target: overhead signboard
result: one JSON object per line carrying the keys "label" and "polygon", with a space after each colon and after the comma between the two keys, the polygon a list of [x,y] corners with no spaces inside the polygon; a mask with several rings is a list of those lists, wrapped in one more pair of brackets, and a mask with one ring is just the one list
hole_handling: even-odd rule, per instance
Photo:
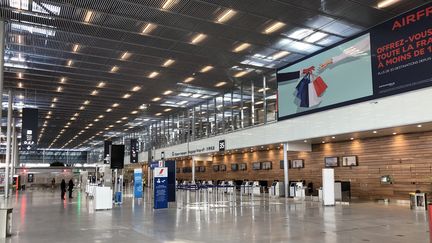
{"label": "overhead signboard", "polygon": [[225,151],[225,146],[226,148],[225,144],[225,140],[219,140],[219,141],[218,145],[219,144],[218,148],[219,146],[219,151]]}
{"label": "overhead signboard", "polygon": [[38,109],[24,108],[23,107],[22,118],[22,135],[21,150],[29,151],[33,150],[37,150],[38,128]]}
{"label": "overhead signboard", "polygon": [[107,140],[105,141],[104,142],[104,164],[110,164],[111,156],[111,151],[112,141]]}
{"label": "overhead signboard", "polygon": [[123,145],[111,145],[111,159],[110,168],[113,169],[123,169],[124,165],[124,156],[125,146]]}
{"label": "overhead signboard", "polygon": [[136,139],[131,139],[130,142],[130,163],[138,163],[138,140]]}
{"label": "overhead signboard", "polygon": [[293,117],[387,96],[431,86],[432,82],[432,74],[430,70],[432,63],[432,3],[429,3],[390,20],[354,37],[320,52],[302,59],[288,66],[278,69],[277,73],[278,89],[278,119],[281,120]]}

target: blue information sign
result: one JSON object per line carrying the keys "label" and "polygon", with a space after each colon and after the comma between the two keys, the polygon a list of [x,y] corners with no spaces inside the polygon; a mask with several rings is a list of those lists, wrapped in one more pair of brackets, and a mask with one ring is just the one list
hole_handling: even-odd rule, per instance
{"label": "blue information sign", "polygon": [[157,165],[159,164],[158,161],[152,161],[150,164],[150,168],[153,169],[159,166]]}
{"label": "blue information sign", "polygon": [[156,167],[154,170],[154,209],[168,208],[168,168],[166,167]]}
{"label": "blue information sign", "polygon": [[137,198],[142,198],[143,196],[143,191],[142,174],[142,169],[135,169],[134,172],[134,197]]}

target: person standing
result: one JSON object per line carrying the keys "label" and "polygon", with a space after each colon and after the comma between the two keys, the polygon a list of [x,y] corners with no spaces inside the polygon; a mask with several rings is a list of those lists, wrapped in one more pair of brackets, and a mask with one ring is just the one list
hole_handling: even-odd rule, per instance
{"label": "person standing", "polygon": [[51,182],[52,190],[53,192],[55,188],[55,178],[53,178]]}
{"label": "person standing", "polygon": [[74,184],[72,179],[70,179],[68,185],[69,197],[70,199],[73,198],[72,195]]}
{"label": "person standing", "polygon": [[66,183],[64,179],[62,179],[61,186],[61,196],[62,200],[65,200],[66,187]]}

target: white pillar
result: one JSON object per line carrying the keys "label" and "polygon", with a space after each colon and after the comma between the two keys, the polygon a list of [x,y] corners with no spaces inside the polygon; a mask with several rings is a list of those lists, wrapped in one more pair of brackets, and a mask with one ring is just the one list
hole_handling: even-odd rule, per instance
{"label": "white pillar", "polygon": [[254,81],[251,81],[251,125],[254,126],[255,124],[255,102],[254,85]]}
{"label": "white pillar", "polygon": [[6,158],[5,177],[5,198],[9,198],[9,168],[11,161],[11,140],[12,112],[12,93],[9,89],[8,96],[9,94],[8,101],[8,107],[7,126],[7,135],[6,154]]}
{"label": "white pillar", "polygon": [[[0,103],[4,102],[3,101],[3,92],[4,74],[4,57],[5,37],[5,22],[2,20],[0,20],[0,64]],[[2,109],[0,109],[0,135],[1,133],[2,113]]]}
{"label": "white pillar", "polygon": [[15,173],[16,157],[17,146],[16,139],[17,141],[16,126],[16,120],[14,117],[12,120],[12,142],[11,163],[11,172],[10,172],[12,179]]}
{"label": "white pillar", "polygon": [[195,183],[195,157],[192,157],[192,183]]}
{"label": "white pillar", "polygon": [[18,133],[16,133],[15,136],[15,147],[14,162],[13,166],[14,166],[12,171],[14,172],[12,173],[15,173],[15,169],[19,164],[19,153],[20,149],[18,145]]}
{"label": "white pillar", "polygon": [[324,168],[326,169],[322,169],[322,187],[323,205],[326,206],[334,206],[335,204],[335,192],[334,169],[330,168]]}
{"label": "white pillar", "polygon": [[263,111],[264,115],[263,120],[266,125],[267,122],[267,106],[266,93],[267,83],[266,85],[267,79],[266,81],[266,76],[263,76],[263,107],[264,113]]}
{"label": "white pillar", "polygon": [[284,167],[284,181],[285,197],[288,198],[289,196],[289,183],[288,162],[288,153],[287,155],[288,149],[288,143],[284,143],[283,146],[283,153],[284,163],[283,161]]}

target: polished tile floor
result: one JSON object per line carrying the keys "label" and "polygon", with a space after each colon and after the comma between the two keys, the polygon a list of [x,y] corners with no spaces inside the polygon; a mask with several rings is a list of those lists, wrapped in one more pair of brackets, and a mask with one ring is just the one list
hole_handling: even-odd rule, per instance
{"label": "polished tile floor", "polygon": [[[318,202],[301,202],[283,199],[251,198],[243,197],[241,203],[239,197],[234,204],[229,197],[219,198],[218,203],[213,196],[210,204],[196,203],[195,194],[187,195],[181,192],[178,196],[178,203],[168,209],[153,211],[148,192],[144,200],[134,200],[130,197],[126,197],[123,204],[108,211],[93,211],[92,201],[86,198],[84,193],[76,192],[74,200],[61,202],[59,192],[43,191],[28,191],[11,196],[8,202],[0,199],[2,206],[6,204],[12,205],[14,209],[13,236],[4,242],[36,243],[60,242],[112,242],[119,243],[142,242],[177,242],[181,243],[196,242],[265,242],[318,243],[324,242],[333,243],[380,242],[420,243],[429,242],[427,214],[423,212],[415,212],[404,206],[387,205],[370,202],[366,203],[355,203],[348,206],[322,207]],[[206,195],[199,195],[202,202],[207,200]]]}

